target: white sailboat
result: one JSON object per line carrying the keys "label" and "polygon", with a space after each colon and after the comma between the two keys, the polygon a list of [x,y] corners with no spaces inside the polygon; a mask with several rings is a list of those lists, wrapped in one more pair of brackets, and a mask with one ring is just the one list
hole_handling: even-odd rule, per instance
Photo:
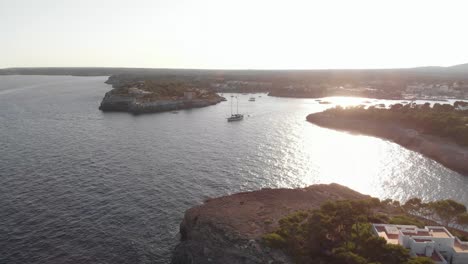
{"label": "white sailboat", "polygon": [[237,105],[237,113],[235,114],[233,114],[232,107],[233,101],[233,97],[235,96],[231,96],[231,116],[227,118],[227,120],[228,122],[239,121],[243,120],[243,114],[239,114],[238,111],[238,98],[236,95]]}

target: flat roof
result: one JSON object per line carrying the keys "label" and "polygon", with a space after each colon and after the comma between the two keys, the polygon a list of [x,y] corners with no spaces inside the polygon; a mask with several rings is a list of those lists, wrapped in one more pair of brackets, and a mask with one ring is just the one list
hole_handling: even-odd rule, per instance
{"label": "flat roof", "polygon": [[425,236],[429,237],[432,235],[428,232],[430,231],[418,230],[416,231],[418,232],[408,232],[402,231],[403,234],[407,236]]}
{"label": "flat roof", "polygon": [[428,227],[429,230],[432,231],[432,235],[433,237],[444,238],[449,238],[453,237],[445,228],[441,227]]}
{"label": "flat roof", "polygon": [[454,247],[453,247],[456,252],[459,253],[468,253],[468,244],[461,244],[458,239],[455,239]]}
{"label": "flat roof", "polygon": [[[461,241],[457,238],[452,235],[445,227],[431,226],[427,226],[423,229],[411,226],[398,225],[384,224],[373,224],[373,226],[377,232],[379,237],[386,239],[387,243],[394,244],[399,244],[398,234],[390,234],[386,232],[389,230],[392,232],[397,228],[404,236],[416,237],[412,238],[417,242],[429,242],[434,241],[430,238],[449,238],[454,239],[454,244],[453,248],[455,252],[460,253],[468,253],[468,242]],[[434,253],[432,259],[436,261],[441,261],[439,255]]]}
{"label": "flat roof", "polygon": [[387,243],[394,244],[399,244],[398,237],[398,235],[394,234],[387,234],[384,226],[374,226],[376,229],[378,233],[379,237],[386,239]]}

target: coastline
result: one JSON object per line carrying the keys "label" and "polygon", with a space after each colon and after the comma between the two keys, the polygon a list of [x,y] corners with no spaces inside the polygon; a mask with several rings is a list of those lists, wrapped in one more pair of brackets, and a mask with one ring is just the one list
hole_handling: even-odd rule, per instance
{"label": "coastline", "polygon": [[278,221],[287,215],[299,210],[317,209],[326,201],[349,199],[365,199],[371,197],[337,184],[317,184],[305,188],[291,189],[266,189],[235,194],[207,200],[201,205],[188,209],[180,226],[181,241],[178,246],[174,249],[171,264],[200,263],[293,263],[291,259],[280,250],[268,248],[262,241],[262,235],[274,231],[278,226]]}
{"label": "coastline", "polygon": [[355,92],[351,91],[342,92],[344,91],[339,92],[335,91],[325,91],[303,92],[298,92],[296,91],[292,92],[285,90],[280,91],[279,90],[269,91],[268,96],[276,97],[291,98],[309,98],[313,99],[320,98],[337,96],[350,97],[359,97],[375,99],[394,100],[401,100],[405,99],[400,95],[383,93]]}
{"label": "coastline", "polygon": [[217,104],[224,100],[222,97],[209,99],[178,100],[158,100],[146,102],[139,102],[136,97],[130,96],[115,95],[110,92],[106,93],[99,107],[100,110],[104,112],[128,112],[134,114],[155,113],[169,111],[179,110],[204,107]]}
{"label": "coastline", "polygon": [[432,159],[446,167],[468,177],[468,148],[459,145],[447,139],[430,135],[422,134],[413,129],[406,128],[397,123],[379,122],[372,122],[367,120],[357,119],[351,119],[335,116],[323,112],[308,115],[306,120],[314,124],[323,127],[331,129],[362,134],[376,137],[391,141],[400,145],[410,150],[415,151],[423,155]]}
{"label": "coastline", "polygon": [[[155,113],[205,107],[207,106],[214,105],[226,100],[226,99],[213,92],[198,88],[183,82],[176,84],[168,82],[159,84],[143,79],[122,79],[114,75],[109,77],[105,83],[112,85],[113,89],[106,93],[98,109],[104,112],[126,112],[134,114]],[[171,85],[175,85],[174,89],[166,89]]]}

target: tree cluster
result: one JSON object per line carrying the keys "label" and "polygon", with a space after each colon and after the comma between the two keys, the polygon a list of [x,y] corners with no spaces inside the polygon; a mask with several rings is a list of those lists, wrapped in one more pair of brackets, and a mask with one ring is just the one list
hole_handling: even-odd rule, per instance
{"label": "tree cluster", "polygon": [[340,107],[333,108],[326,111],[331,114],[343,117],[352,118],[356,118],[381,122],[395,122],[423,133],[451,139],[458,144],[468,147],[468,110],[461,110],[457,107],[464,105],[463,102],[457,102],[453,105],[436,103],[431,107],[430,103],[420,104],[411,103],[403,105],[399,103],[392,105],[388,108],[380,108],[373,106],[367,108],[360,106],[344,108]]}
{"label": "tree cluster", "polygon": [[426,203],[421,201],[421,199],[417,198],[411,198],[407,202],[401,206],[408,214],[419,216],[428,219],[441,223],[447,227],[451,226],[455,226],[460,228],[464,228],[468,227],[468,215],[466,206],[455,201],[450,199],[440,200]]}
{"label": "tree cluster", "polygon": [[306,212],[302,211],[288,216],[279,221],[279,228],[276,232],[265,235],[264,240],[268,246],[282,249],[295,259],[296,263],[367,264],[399,264],[433,263],[431,259],[410,257],[408,250],[398,245],[387,244],[385,240],[373,234],[370,223],[378,220],[375,210],[383,205],[377,198],[368,200],[345,200],[325,203],[319,209]]}

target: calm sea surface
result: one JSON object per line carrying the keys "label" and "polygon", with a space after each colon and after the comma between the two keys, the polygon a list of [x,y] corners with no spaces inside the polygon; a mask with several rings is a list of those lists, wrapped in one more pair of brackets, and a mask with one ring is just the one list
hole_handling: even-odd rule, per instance
{"label": "calm sea surface", "polygon": [[185,210],[207,198],[266,187],[301,187],[316,183],[340,183],[361,192],[379,197],[403,200],[415,196],[427,199],[453,198],[468,205],[468,178],[445,168],[437,163],[392,143],[375,138],[339,132],[318,127],[305,121],[306,114],[321,111],[337,104],[346,105],[363,103],[367,99],[353,98],[327,98],[335,104],[323,105],[312,99],[289,99],[255,95],[257,102],[248,102],[249,95],[240,95],[239,102],[240,110],[247,115],[243,122],[229,123],[224,118],[230,114],[230,101],[206,108],[181,111],[177,114],[166,113],[135,116],[124,113],[103,113],[98,110],[100,100],[111,87],[103,83],[108,77],[0,76],[0,263],[167,263],[172,249],[178,241],[178,226]]}

